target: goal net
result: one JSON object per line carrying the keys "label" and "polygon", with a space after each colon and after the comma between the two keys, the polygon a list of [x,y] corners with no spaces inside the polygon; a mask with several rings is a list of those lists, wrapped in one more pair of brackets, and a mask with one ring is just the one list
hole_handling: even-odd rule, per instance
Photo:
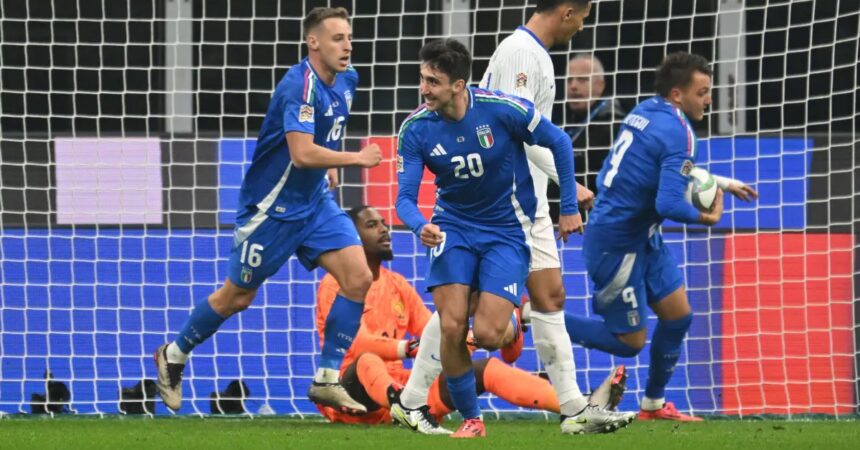
{"label": "goal net", "polygon": [[[3,0],[0,13],[0,414],[31,412],[34,394],[46,394],[46,374],[69,387],[68,409],[78,413],[116,414],[122,390],[156,376],[151,356],[155,348],[174,337],[195,304],[206,298],[225,279],[239,186],[250,161],[271,92],[288,67],[305,56],[300,21],[313,6],[345,6],[353,16],[353,63],[361,76],[344,147],[354,151],[370,139],[383,147],[384,163],[373,170],[343,170],[336,198],[346,208],[365,203],[377,206],[395,227],[393,269],[405,275],[423,294],[426,265],[423,247],[400,223],[392,208],[397,189],[393,155],[400,122],[418,105],[418,49],[430,38],[454,36],[474,52],[473,83],[479,80],[496,45],[532,14],[526,0],[338,1],[246,1],[226,0],[76,1]],[[701,54],[714,64],[714,104],[697,129],[700,166],[751,183],[762,195],[755,204],[727,200],[723,220],[713,229],[664,223],[664,235],[682,268],[695,317],[666,396],[680,409],[698,414],[856,415],[858,404],[858,313],[856,260],[858,115],[860,7],[856,1],[698,0],[595,1],[585,28],[569,45],[550,50],[557,76],[557,104],[552,119],[576,137],[578,170],[595,173],[601,149],[598,127],[614,130],[613,117],[585,122],[604,99],[626,112],[652,93],[653,70],[668,51],[684,50]],[[210,396],[237,379],[248,385],[247,411],[253,414],[315,414],[306,396],[320,348],[314,325],[315,291],[322,272],[307,272],[292,258],[261,290],[252,307],[227,321],[215,336],[197,348],[186,371],[182,414],[210,414]],[[593,389],[616,363],[631,369],[622,409],[637,410],[647,378],[648,347],[636,358],[615,358],[574,345],[578,379],[584,392]],[[560,246],[568,312],[591,315],[590,288],[581,254],[581,238]],[[568,92],[568,61],[575,56],[598,58],[604,73],[578,74],[580,86],[604,84],[604,90]],[[532,373],[542,370],[528,333],[525,352],[515,365]],[[489,394],[480,400],[487,413],[521,411]],[[419,200],[426,211],[434,201],[429,177]],[[566,103],[576,98],[585,115]],[[155,412],[169,412],[159,401]]]}

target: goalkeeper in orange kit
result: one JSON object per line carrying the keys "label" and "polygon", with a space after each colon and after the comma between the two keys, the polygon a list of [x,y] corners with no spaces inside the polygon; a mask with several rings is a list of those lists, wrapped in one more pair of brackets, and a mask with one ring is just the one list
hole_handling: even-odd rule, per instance
{"label": "goalkeeper in orange kit", "polygon": [[[396,399],[402,386],[408,379],[410,370],[403,367],[402,360],[413,357],[417,354],[420,335],[432,313],[423,303],[417,292],[404,277],[381,266],[381,262],[393,259],[389,229],[379,212],[374,207],[360,206],[349,211],[359,233],[374,280],[365,300],[365,308],[359,331],[341,366],[341,383],[353,398],[367,407],[367,414],[356,416],[344,414],[331,408],[318,406],[322,414],[331,422],[377,424],[391,421],[388,408],[391,399]],[[490,392],[515,405],[559,413],[559,405],[554,390],[546,380],[508,365],[496,358],[474,361],[478,393]],[[451,432],[437,425],[439,420],[454,409],[443,378],[438,378],[432,383],[427,404],[423,409],[422,431],[434,434],[447,434]],[[317,331],[322,340],[327,315],[339,287],[333,277],[326,275],[319,286],[316,314]]]}

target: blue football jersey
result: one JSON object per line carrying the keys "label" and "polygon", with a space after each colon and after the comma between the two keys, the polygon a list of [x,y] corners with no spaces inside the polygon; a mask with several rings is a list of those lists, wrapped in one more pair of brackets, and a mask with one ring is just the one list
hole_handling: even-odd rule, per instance
{"label": "blue football jersey", "polygon": [[326,169],[297,168],[293,165],[285,135],[289,132],[298,132],[312,134],[314,143],[333,150],[339,149],[358,81],[357,72],[350,66],[345,72],[337,74],[332,85],[328,85],[319,78],[306,57],[298,64],[291,67],[278,84],[274,92],[260,131],[252,163],[243,180],[240,194],[239,213],[251,208],[256,208],[275,218],[293,220],[305,218],[314,211],[321,200],[330,194],[325,179]]}
{"label": "blue football jersey", "polygon": [[417,192],[425,166],[436,175],[437,196],[434,216],[481,227],[521,227],[534,221],[537,203],[523,143],[542,145],[552,150],[558,166],[561,183],[571,187],[562,197],[562,213],[573,214],[577,209],[573,179],[573,161],[570,141],[566,134],[540,115],[529,101],[501,93],[468,87],[469,103],[465,116],[455,123],[422,106],[403,121],[399,135],[397,161],[399,188],[397,203],[398,216],[417,234],[426,222],[416,207]]}
{"label": "blue football jersey", "polygon": [[699,212],[685,200],[685,191],[690,179],[689,174],[696,157],[696,135],[686,115],[678,108],[658,95],[641,103],[624,119],[611,151],[605,160],[597,179],[598,193],[594,208],[590,213],[586,236],[612,247],[627,249],[646,242],[650,232],[666,218],[685,223],[693,223],[699,219]]}

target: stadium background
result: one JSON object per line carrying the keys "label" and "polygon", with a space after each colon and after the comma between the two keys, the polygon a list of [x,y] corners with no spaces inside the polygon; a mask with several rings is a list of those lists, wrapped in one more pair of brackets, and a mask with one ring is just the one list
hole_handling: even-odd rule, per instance
{"label": "stadium background", "polygon": [[[148,353],[175,333],[192,307],[224,278],[238,187],[274,84],[302,55],[300,20],[310,8],[326,2],[256,1],[53,2],[3,1],[0,76],[0,273],[0,412],[28,412],[31,392],[44,392],[44,371],[70,385],[73,410],[84,413],[116,413],[119,389],[155,375]],[[686,2],[650,0],[641,2],[598,1],[584,31],[567,48],[553,51],[560,93],[565,91],[564,71],[571,52],[595,52],[610,73],[608,90],[629,108],[650,92],[652,70],[668,50],[691,50],[718,60],[714,112],[698,128],[703,161],[715,172],[755,182],[763,197],[755,206],[727,204],[729,212],[714,231],[668,224],[665,233],[685,271],[696,318],[668,395],[681,409],[708,414],[854,414],[857,410],[857,373],[856,222],[858,3],[842,1],[743,1],[744,38],[729,57],[719,49],[726,38],[717,21],[728,7],[716,0]],[[354,62],[362,84],[353,106],[345,147],[355,151],[368,136],[379,141],[389,159],[375,170],[343,170],[338,197],[345,208],[365,201],[383,208],[393,224],[393,137],[401,120],[417,105],[417,52],[426,38],[460,33],[475,53],[473,81],[479,80],[495,44],[529,16],[523,1],[329,2],[353,12]],[[305,396],[319,348],[312,321],[315,284],[322,274],[306,272],[293,260],[264,287],[253,308],[228,321],[216,337],[197,349],[187,377],[184,413],[209,412],[209,394],[240,377],[251,389],[250,413],[265,405],[282,414],[315,412]],[[635,368],[622,409],[635,409],[647,374],[647,347],[638,359],[616,359],[575,348],[582,387],[592,388],[615,362]],[[562,252],[569,311],[586,314],[588,290],[577,239]],[[394,233],[395,262],[391,265],[422,289],[423,253],[408,231]],[[528,348],[517,366],[536,371],[537,356]],[[510,406],[488,397],[483,406],[496,411],[512,410]],[[449,15],[459,7],[469,9],[458,29]],[[725,76],[742,74],[737,92],[728,90]],[[563,120],[563,102],[558,102],[555,118]],[[432,191],[424,190],[425,205],[432,203]]]}

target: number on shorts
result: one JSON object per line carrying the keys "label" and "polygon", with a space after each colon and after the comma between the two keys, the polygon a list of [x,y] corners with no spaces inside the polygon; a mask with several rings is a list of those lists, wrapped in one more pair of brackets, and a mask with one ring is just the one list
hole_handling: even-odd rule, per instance
{"label": "number on shorts", "polygon": [[265,248],[259,244],[251,244],[249,249],[248,241],[244,241],[243,243],[241,255],[240,259],[240,263],[244,264],[246,261],[246,255],[247,257],[247,262],[250,267],[259,267],[262,263],[262,256],[260,252]]}
{"label": "number on shorts", "polygon": [[431,250],[431,256],[435,258],[436,257],[440,256],[443,251],[444,251],[445,241],[446,236],[445,232],[441,232],[442,238],[442,242],[435,247],[434,246]]}
{"label": "number on shorts", "polygon": [[626,287],[622,292],[622,298],[624,302],[630,304],[632,309],[637,309],[638,305],[637,301],[633,287]]}

